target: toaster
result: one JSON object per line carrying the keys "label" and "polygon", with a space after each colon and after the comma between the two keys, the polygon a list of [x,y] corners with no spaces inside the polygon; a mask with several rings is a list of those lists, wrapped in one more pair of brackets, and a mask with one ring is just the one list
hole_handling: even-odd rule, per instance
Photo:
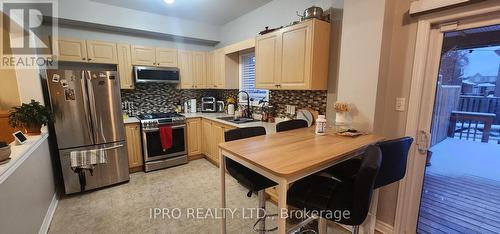
{"label": "toaster", "polygon": [[217,112],[217,103],[215,98],[213,97],[202,97],[201,102],[201,112],[206,113],[212,113]]}

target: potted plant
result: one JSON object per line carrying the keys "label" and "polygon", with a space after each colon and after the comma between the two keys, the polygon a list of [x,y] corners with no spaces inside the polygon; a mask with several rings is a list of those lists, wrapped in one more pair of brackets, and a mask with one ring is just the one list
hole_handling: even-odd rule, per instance
{"label": "potted plant", "polygon": [[13,128],[20,127],[24,127],[26,135],[37,135],[41,134],[41,129],[42,125],[48,124],[52,119],[52,113],[44,106],[40,105],[40,103],[34,100],[27,104],[23,103],[21,106],[15,107],[10,111],[9,116],[9,123]]}
{"label": "potted plant", "polygon": [[351,108],[350,104],[343,102],[336,102],[334,105],[334,109],[336,113],[336,117],[335,121],[336,125],[344,126],[349,125],[351,121],[351,117],[350,114]]}
{"label": "potted plant", "polygon": [[4,164],[4,163],[8,162],[11,152],[10,145],[9,145],[5,142],[0,142],[0,165]]}

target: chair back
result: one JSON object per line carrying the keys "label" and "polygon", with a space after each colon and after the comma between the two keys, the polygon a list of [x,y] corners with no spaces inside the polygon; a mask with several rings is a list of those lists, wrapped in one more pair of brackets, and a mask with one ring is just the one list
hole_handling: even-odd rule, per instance
{"label": "chair back", "polygon": [[241,139],[253,137],[262,135],[266,135],[266,131],[264,127],[259,126],[257,127],[253,127],[239,128],[226,131],[224,135],[225,137],[225,141],[227,142]]}
{"label": "chair back", "polygon": [[382,155],[381,151],[379,147],[375,145],[372,145],[367,148],[360,167],[354,179],[353,197],[352,202],[353,200],[352,208],[350,211],[350,219],[344,224],[353,225],[358,225],[362,224],[367,217],[371,202],[371,199],[374,187],[375,180],[379,171],[381,164],[382,159]]}
{"label": "chair back", "polygon": [[379,188],[383,186],[387,185],[400,180],[405,176],[406,172],[408,153],[414,138],[408,137],[404,137],[402,138],[396,139],[382,142],[377,144],[379,146],[382,153],[382,160],[381,167],[375,182],[375,188]]}
{"label": "chair back", "polygon": [[290,120],[281,122],[276,124],[276,132],[279,132],[291,130],[308,127],[308,122],[304,120],[300,119],[293,119],[295,120]]}

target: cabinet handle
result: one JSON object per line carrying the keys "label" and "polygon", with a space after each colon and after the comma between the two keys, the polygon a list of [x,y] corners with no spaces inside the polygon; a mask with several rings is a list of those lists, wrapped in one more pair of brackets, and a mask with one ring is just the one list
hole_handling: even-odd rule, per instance
{"label": "cabinet handle", "polygon": [[82,60],[86,60],[86,58],[82,58]]}
{"label": "cabinet handle", "polygon": [[89,58],[88,57],[88,61],[91,61],[93,59]]}

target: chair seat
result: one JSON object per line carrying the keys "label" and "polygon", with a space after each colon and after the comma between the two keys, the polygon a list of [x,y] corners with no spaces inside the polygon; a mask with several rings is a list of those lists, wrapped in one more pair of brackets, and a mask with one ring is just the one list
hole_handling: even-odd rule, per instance
{"label": "chair seat", "polygon": [[229,174],[233,177],[241,184],[245,187],[253,192],[259,191],[263,189],[269,188],[277,185],[277,183],[240,164],[226,157],[226,167]]}
{"label": "chair seat", "polygon": [[[288,191],[287,196],[287,203],[292,206],[310,211],[318,211],[351,210],[353,209],[352,205],[353,193],[352,195],[353,180],[340,182],[336,180],[318,175],[312,175],[307,177],[292,185]],[[322,213],[320,213],[322,217],[340,223],[348,225],[357,225],[356,220],[351,217],[348,219],[341,218],[333,220],[332,217],[328,217],[326,212]]]}

